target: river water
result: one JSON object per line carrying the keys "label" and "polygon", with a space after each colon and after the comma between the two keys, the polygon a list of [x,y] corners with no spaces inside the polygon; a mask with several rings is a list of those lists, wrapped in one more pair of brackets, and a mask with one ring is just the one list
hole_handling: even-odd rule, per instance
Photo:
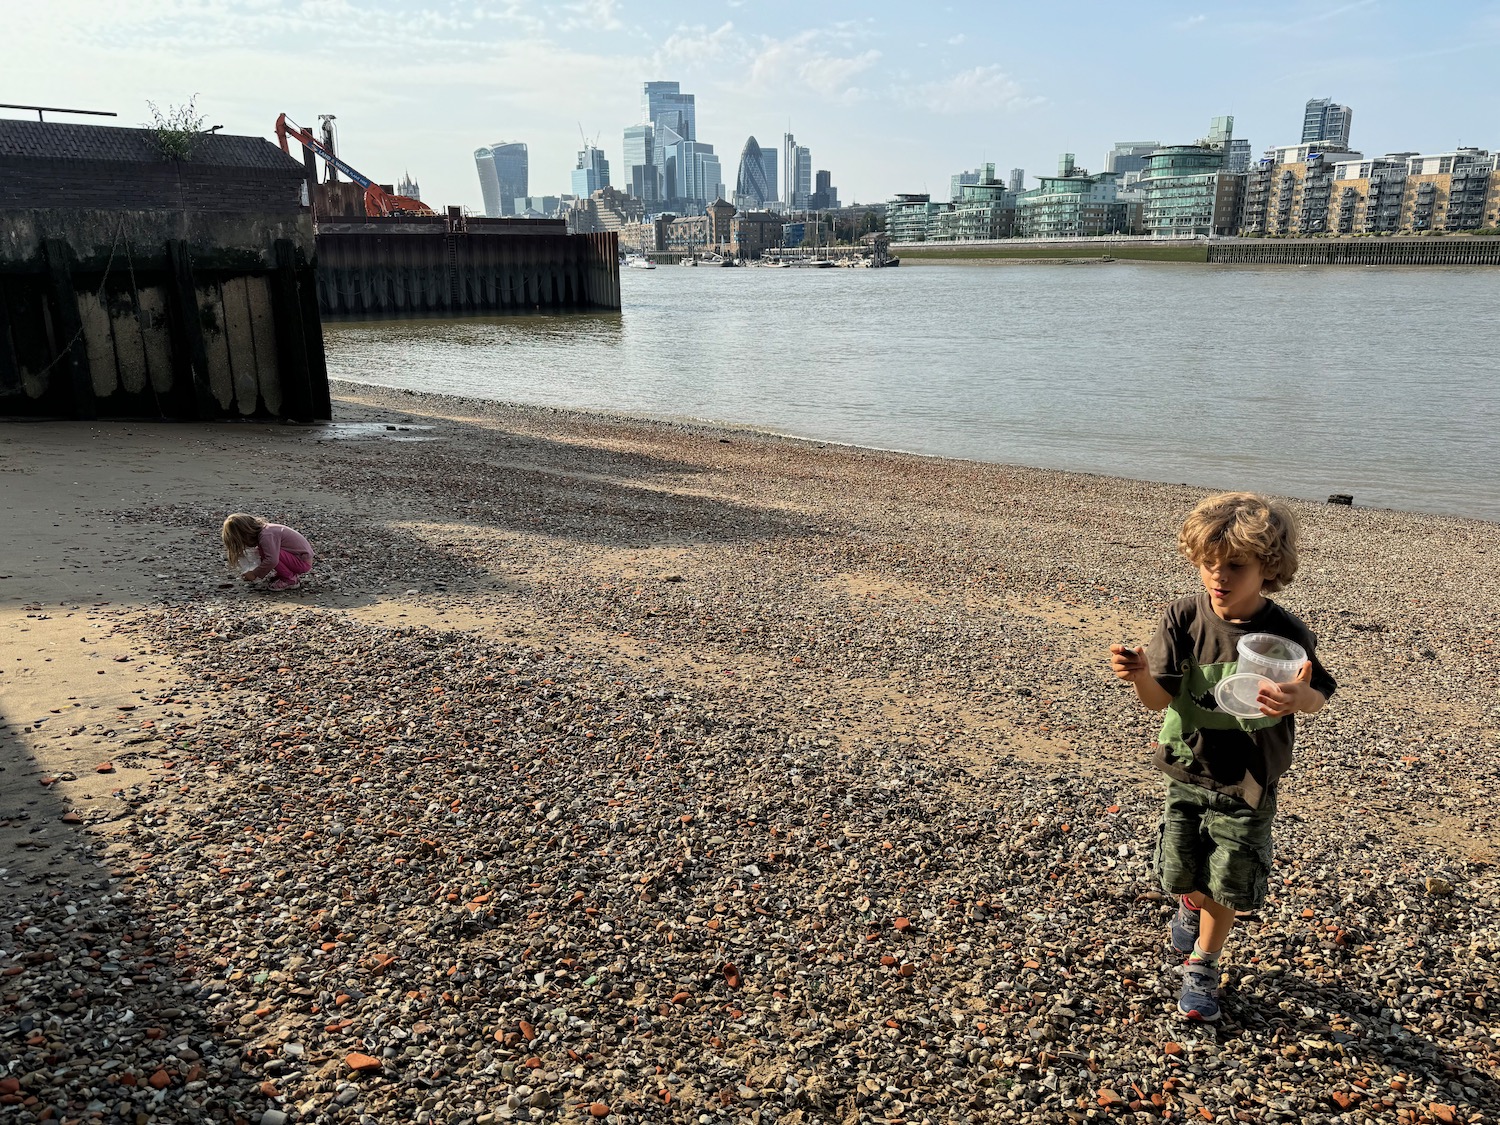
{"label": "river water", "polygon": [[622,314],[326,323],[329,375],[351,381],[516,402],[726,423],[825,440],[940,455],[1224,488],[1248,488],[1319,500],[1334,492],[1353,493],[1356,504],[1500,519],[1500,269],[1259,268],[1117,264],[926,266],[882,270],[622,269]]}

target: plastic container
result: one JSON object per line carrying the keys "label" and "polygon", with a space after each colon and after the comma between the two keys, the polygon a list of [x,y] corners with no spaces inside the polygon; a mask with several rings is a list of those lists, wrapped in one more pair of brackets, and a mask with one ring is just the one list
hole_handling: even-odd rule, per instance
{"label": "plastic container", "polygon": [[1244,719],[1265,718],[1257,698],[1262,686],[1270,682],[1268,677],[1254,672],[1241,672],[1229,676],[1219,682],[1214,689],[1215,700],[1220,710],[1235,717]]}
{"label": "plastic container", "polygon": [[1258,675],[1279,684],[1293,681],[1308,658],[1305,650],[1295,642],[1272,634],[1254,633],[1242,637],[1237,644],[1238,654],[1237,673]]}

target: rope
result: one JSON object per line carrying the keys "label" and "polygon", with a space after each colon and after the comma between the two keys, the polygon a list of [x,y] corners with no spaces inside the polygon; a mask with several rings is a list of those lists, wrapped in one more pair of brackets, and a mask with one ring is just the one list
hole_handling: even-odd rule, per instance
{"label": "rope", "polygon": [[[78,331],[67,341],[56,358],[33,376],[39,378],[46,375],[55,367],[70,357],[72,348],[86,333],[81,323]],[[102,299],[115,256],[124,230],[125,220],[122,215],[99,288],[93,295],[95,300]]]}

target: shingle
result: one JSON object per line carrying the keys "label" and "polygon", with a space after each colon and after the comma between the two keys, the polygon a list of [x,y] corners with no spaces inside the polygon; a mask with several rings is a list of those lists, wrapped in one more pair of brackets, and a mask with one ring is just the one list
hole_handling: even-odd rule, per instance
{"label": "shingle", "polygon": [[[0,119],[0,157],[161,164],[165,160],[154,145],[151,130],[7,119]],[[230,167],[285,172],[296,177],[304,174],[303,165],[263,138],[214,133],[201,137],[187,163],[204,167]]]}

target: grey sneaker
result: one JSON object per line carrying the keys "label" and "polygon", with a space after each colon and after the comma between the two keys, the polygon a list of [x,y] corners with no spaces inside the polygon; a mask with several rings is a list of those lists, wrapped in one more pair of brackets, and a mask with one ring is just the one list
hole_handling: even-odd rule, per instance
{"label": "grey sneaker", "polygon": [[1221,1015],[1217,986],[1219,973],[1216,966],[1210,967],[1198,962],[1190,961],[1182,966],[1183,983],[1179,998],[1178,1008],[1181,1015],[1188,1019],[1211,1023],[1217,1021]]}
{"label": "grey sneaker", "polygon": [[1170,945],[1179,955],[1188,956],[1193,952],[1200,930],[1200,911],[1190,908],[1183,897],[1179,897],[1178,907],[1172,919],[1170,929]]}

